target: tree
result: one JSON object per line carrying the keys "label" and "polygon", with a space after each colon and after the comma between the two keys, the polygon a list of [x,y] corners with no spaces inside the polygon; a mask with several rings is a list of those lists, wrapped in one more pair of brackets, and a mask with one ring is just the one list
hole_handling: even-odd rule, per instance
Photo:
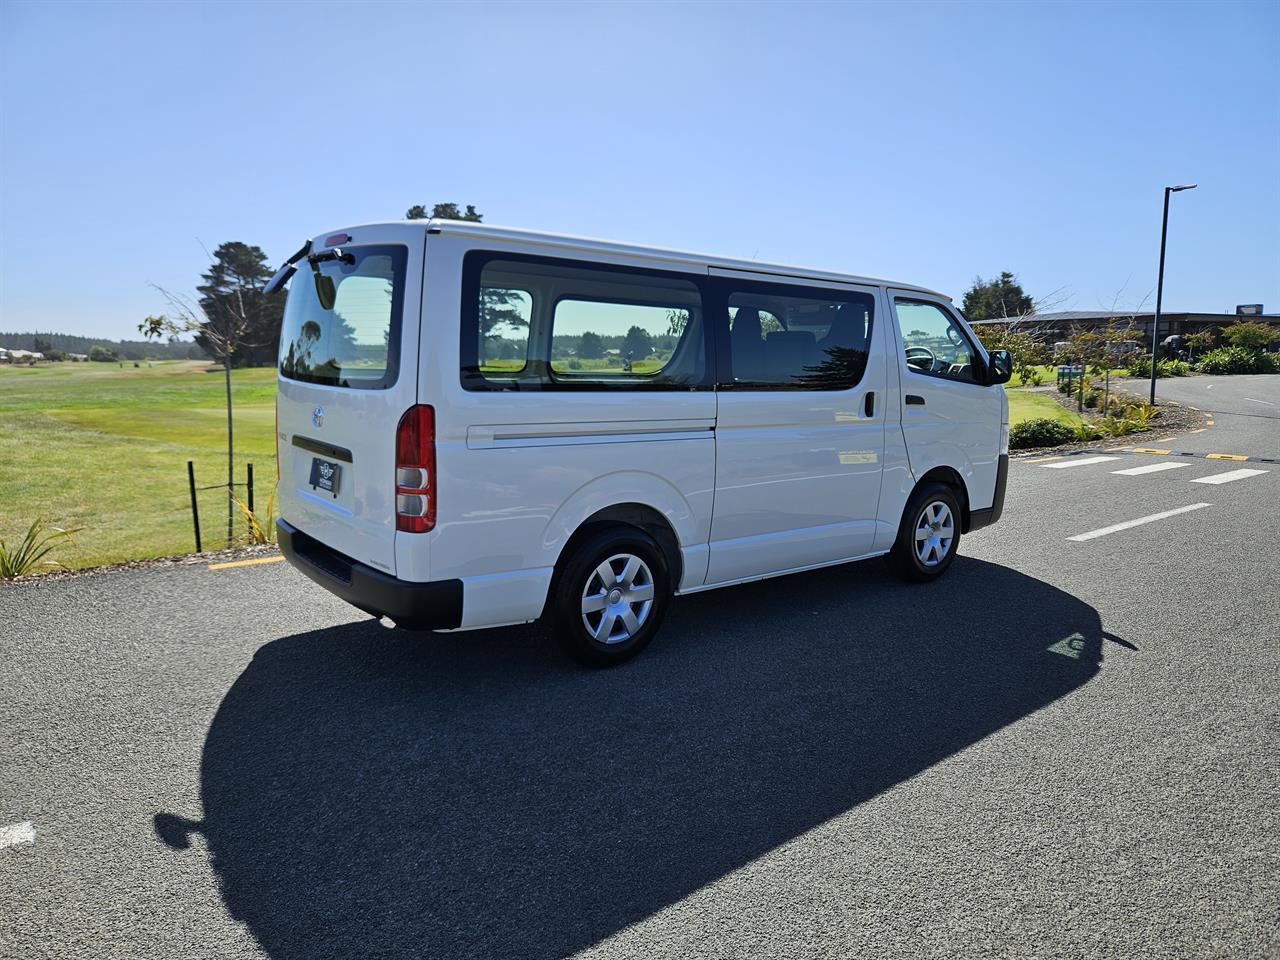
{"label": "tree", "polygon": [[444,219],[477,222],[481,222],[483,215],[479,213],[474,205],[467,204],[464,211],[460,211],[457,204],[452,202],[434,204],[429,213],[425,206],[418,204],[413,205],[406,211],[405,218],[410,220],[427,219]]}
{"label": "tree", "polygon": [[1033,367],[1050,362],[1052,350],[1031,331],[1016,329],[1013,324],[981,324],[973,329],[988,352],[996,350],[1007,350],[1011,355],[1014,369],[1023,385],[1027,385],[1033,380],[1036,373]]}
{"label": "tree", "polygon": [[653,351],[653,344],[651,335],[643,328],[637,325],[632,325],[628,330],[623,343],[623,352],[624,358],[634,361],[646,359]]}
{"label": "tree", "polygon": [[988,281],[976,276],[971,288],[964,296],[962,310],[969,322],[991,319],[1016,319],[1025,317],[1035,312],[1036,306],[1032,298],[1025,293],[1014,274],[1004,270],[998,279]]}
{"label": "tree", "polygon": [[598,359],[604,356],[604,347],[602,339],[598,334],[588,331],[580,336],[578,348],[578,356],[583,359]]}
{"label": "tree", "polygon": [[1267,324],[1254,321],[1244,321],[1232,324],[1223,329],[1222,334],[1223,338],[1232,346],[1248,350],[1262,350],[1266,348],[1274,341],[1280,338],[1280,328]]}
{"label": "tree", "polygon": [[280,298],[267,298],[263,289],[272,272],[260,247],[229,241],[219,246],[211,257],[211,268],[201,277],[205,282],[197,287],[198,299],[171,292],[160,286],[154,287],[168,302],[175,316],[164,314],[146,317],[138,327],[147,339],[172,338],[188,332],[194,333],[197,344],[224,368],[227,421],[227,543],[232,543],[236,510],[234,500],[234,442],[232,412],[231,369],[255,356],[254,350],[269,351],[273,362],[277,352],[283,308]]}
{"label": "tree", "polygon": [[[259,366],[274,365],[277,358],[285,298],[265,296],[264,288],[273,273],[261,248],[236,241],[221,244],[214,252],[210,269],[202,277],[204,283],[196,288],[200,296],[199,304],[205,315],[212,318],[236,316],[243,318],[244,332],[238,339],[231,357],[232,366]],[[206,342],[203,331],[196,331],[196,341],[212,355],[219,356]]]}
{"label": "tree", "polygon": [[90,347],[88,356],[90,361],[101,362],[116,362],[118,358],[114,350],[98,345],[94,345]]}
{"label": "tree", "polygon": [[48,356],[53,349],[52,344],[48,341],[38,336],[33,336],[33,345],[32,349],[36,352],[41,353]]}
{"label": "tree", "polygon": [[1185,335],[1185,342],[1188,348],[1188,361],[1193,360],[1197,351],[1202,352],[1212,346],[1215,340],[1215,328],[1209,328]]}

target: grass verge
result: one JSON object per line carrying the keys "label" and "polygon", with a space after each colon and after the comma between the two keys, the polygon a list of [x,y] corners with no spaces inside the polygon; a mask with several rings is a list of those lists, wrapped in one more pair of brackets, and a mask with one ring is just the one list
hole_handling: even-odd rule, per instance
{"label": "grass verge", "polygon": [[[177,554],[194,550],[186,461],[194,461],[199,486],[226,482],[224,381],[221,369],[197,361],[168,361],[139,366],[91,363],[63,363],[30,367],[0,367],[0,538],[19,538],[36,515],[57,518],[60,525],[83,528],[73,544],[60,548],[49,556],[72,568]],[[265,505],[274,483],[274,368],[233,371],[236,482],[244,482],[246,462],[255,464],[256,503]],[[198,496],[206,548],[226,546],[227,497],[224,490],[207,490]],[[235,536],[243,535],[244,521],[235,509]]]}

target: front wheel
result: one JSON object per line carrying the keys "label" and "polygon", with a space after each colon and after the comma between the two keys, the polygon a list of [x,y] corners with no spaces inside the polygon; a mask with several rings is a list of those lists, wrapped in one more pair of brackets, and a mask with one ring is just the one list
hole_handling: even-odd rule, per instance
{"label": "front wheel", "polygon": [[619,665],[637,654],[652,640],[660,625],[671,597],[668,569],[661,550],[653,539],[636,528],[607,528],[589,537],[569,556],[557,578],[553,607],[553,622],[558,639],[568,654],[578,661],[593,666]]}
{"label": "front wheel", "polygon": [[959,503],[951,488],[941,483],[928,483],[914,492],[905,509],[897,538],[888,558],[891,568],[903,579],[916,582],[930,581],[940,576],[952,563],[959,545],[961,516]]}

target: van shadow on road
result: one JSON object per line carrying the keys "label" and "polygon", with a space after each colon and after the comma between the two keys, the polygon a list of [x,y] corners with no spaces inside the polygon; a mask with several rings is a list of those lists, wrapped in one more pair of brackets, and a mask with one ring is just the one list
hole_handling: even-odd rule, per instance
{"label": "van shadow on road", "polygon": [[186,830],[204,830],[227,907],[275,958],[473,956],[559,957],[590,945],[1080,687],[1099,670],[1102,629],[1096,610],[1054,587],[994,564],[961,557],[944,581],[923,588],[897,584],[872,563],[844,567],[678,600],[665,631],[641,658],[613,671],[589,673],[562,660],[546,637],[526,628],[436,636],[402,633],[367,621],[284,638],[265,645],[226,695],[208,733],[202,765],[203,825],[159,813],[156,832],[172,845],[183,845]]}

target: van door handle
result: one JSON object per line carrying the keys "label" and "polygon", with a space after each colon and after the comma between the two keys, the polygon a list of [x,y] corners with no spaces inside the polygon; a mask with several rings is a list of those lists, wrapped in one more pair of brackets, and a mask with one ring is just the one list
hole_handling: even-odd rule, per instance
{"label": "van door handle", "polygon": [[864,399],[864,412],[866,417],[870,418],[874,416],[874,391],[868,391]]}
{"label": "van door handle", "polygon": [[919,395],[907,394],[905,397],[906,404],[911,405],[925,405],[925,399]]}

